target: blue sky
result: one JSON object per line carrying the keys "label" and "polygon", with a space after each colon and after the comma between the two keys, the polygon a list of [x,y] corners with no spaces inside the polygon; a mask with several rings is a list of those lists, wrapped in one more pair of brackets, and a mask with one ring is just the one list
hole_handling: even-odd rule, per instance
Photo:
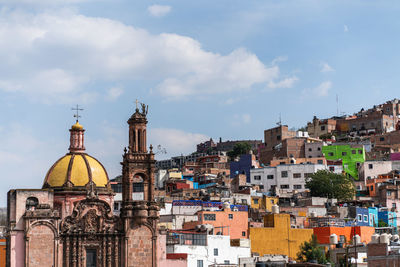
{"label": "blue sky", "polygon": [[193,152],[196,144],[209,138],[238,139],[263,139],[263,130],[274,126],[281,114],[283,123],[295,128],[303,126],[315,115],[322,117],[336,115],[336,95],[338,95],[340,112],[350,113],[398,97],[400,22],[398,18],[400,4],[396,1],[204,1],[58,0],[0,0],[0,165],[3,181],[0,187],[0,206],[5,206],[7,191],[12,188],[40,188],[47,171],[56,160],[67,152],[69,136],[68,128],[74,123],[71,107],[78,103],[85,109],[80,120],[86,129],[86,147],[88,153],[98,158],[106,167],[111,178],[119,174],[122,150],[127,143],[127,120],[134,110],[135,98],[149,105],[149,140],[154,145],[161,144],[169,152],[165,157]]}

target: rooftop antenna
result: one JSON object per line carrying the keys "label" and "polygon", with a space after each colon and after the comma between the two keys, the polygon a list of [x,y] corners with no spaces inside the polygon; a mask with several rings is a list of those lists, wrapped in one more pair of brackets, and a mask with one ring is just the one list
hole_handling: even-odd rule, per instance
{"label": "rooftop antenna", "polygon": [[279,113],[279,120],[276,124],[280,126],[282,125],[281,117],[281,113]]}
{"label": "rooftop antenna", "polygon": [[336,98],[337,112],[337,116],[339,116],[339,108],[338,103],[339,101],[338,94],[336,94]]}

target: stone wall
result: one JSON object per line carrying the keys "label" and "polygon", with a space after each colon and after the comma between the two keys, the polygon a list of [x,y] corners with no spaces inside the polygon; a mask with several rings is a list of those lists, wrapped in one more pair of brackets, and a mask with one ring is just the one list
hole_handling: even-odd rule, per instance
{"label": "stone wall", "polygon": [[152,236],[152,232],[148,227],[144,226],[140,226],[140,227],[130,230],[127,236],[128,237],[127,252],[128,263],[127,266],[130,267],[134,267],[141,266],[139,267],[149,266],[153,266],[153,255]]}

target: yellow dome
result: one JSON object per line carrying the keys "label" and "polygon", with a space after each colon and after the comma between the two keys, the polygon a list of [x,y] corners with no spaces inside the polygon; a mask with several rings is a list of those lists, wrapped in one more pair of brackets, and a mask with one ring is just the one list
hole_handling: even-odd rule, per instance
{"label": "yellow dome", "polygon": [[72,125],[71,129],[76,130],[83,130],[83,126],[80,124],[79,123],[77,120],[76,123],[73,125]]}
{"label": "yellow dome", "polygon": [[86,154],[68,154],[61,158],[51,167],[46,176],[43,187],[59,188],[62,187],[84,187],[91,181],[95,182],[96,187],[106,187],[109,181],[107,173],[105,169],[99,161],[92,157]]}

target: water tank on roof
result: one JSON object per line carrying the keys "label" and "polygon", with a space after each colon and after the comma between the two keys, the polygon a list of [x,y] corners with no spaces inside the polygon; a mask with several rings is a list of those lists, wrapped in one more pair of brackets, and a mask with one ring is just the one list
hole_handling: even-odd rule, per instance
{"label": "water tank on roof", "polygon": [[338,244],[338,238],[336,234],[332,234],[331,236],[330,234],[330,244]]}
{"label": "water tank on roof", "polygon": [[361,239],[359,235],[355,235],[354,237],[353,235],[353,245],[356,245],[361,243]]}
{"label": "water tank on roof", "polygon": [[275,214],[279,214],[279,206],[277,205],[273,205],[272,208],[272,213]]}
{"label": "water tank on roof", "polygon": [[388,234],[384,233],[382,234],[381,234],[379,239],[380,243],[384,243],[389,244],[390,241],[389,240]]}
{"label": "water tank on roof", "polygon": [[379,243],[379,238],[380,238],[379,234],[375,233],[371,236],[371,243]]}

